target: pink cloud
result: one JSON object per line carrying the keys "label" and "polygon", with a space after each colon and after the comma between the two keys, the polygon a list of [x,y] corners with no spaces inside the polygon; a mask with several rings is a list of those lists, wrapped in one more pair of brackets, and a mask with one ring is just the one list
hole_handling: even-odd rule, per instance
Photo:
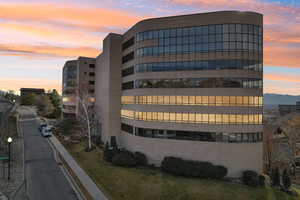
{"label": "pink cloud", "polygon": [[271,73],[267,74],[264,74],[264,78],[265,80],[278,81],[294,83],[300,83],[300,75],[294,75],[280,74]]}
{"label": "pink cloud", "polygon": [[94,48],[90,47],[62,47],[46,45],[38,45],[16,44],[0,44],[0,55],[7,55],[29,57],[35,56],[39,56],[44,57],[44,56],[53,57],[64,57],[68,58],[82,56],[92,57],[96,57],[100,52],[100,51]]}
{"label": "pink cloud", "polygon": [[0,80],[1,90],[13,90],[18,93],[20,89],[21,88],[25,87],[32,88],[43,88],[47,91],[48,90],[56,89],[60,94],[61,92],[61,81],[59,80],[54,80],[36,79],[32,78],[16,79],[5,79],[1,78]]}
{"label": "pink cloud", "polygon": [[141,19],[141,18],[130,13],[125,11],[109,9],[101,8],[91,8],[75,6],[59,3],[61,4],[47,4],[29,3],[24,4],[4,4],[0,5],[0,18],[8,20],[33,21],[40,21],[52,23],[56,21],[71,25],[78,27],[83,26],[81,27],[90,28],[94,30],[98,30],[102,27],[110,26],[111,27],[127,27],[135,23]]}

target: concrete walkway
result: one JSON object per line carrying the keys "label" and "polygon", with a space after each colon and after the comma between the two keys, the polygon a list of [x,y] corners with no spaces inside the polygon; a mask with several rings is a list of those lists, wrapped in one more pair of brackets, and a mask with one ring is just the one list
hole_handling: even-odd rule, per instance
{"label": "concrete walkway", "polygon": [[75,174],[87,191],[91,196],[94,200],[108,200],[105,196],[99,189],[97,186],[92,180],[85,172],[77,163],[69,153],[64,147],[58,140],[55,136],[53,136],[49,139],[55,148],[63,158],[64,160]]}

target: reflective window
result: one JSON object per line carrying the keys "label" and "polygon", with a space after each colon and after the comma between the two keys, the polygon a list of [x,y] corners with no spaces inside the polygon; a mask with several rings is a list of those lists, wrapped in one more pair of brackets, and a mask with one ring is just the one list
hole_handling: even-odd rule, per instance
{"label": "reflective window", "polygon": [[242,60],[238,59],[232,60],[233,59],[226,60],[220,59],[222,60],[207,60],[183,62],[171,62],[149,63],[143,63],[135,65],[135,72],[139,73],[140,72],[147,72],[170,71],[181,71],[202,70],[226,70],[230,69],[237,70],[258,71],[262,71],[262,65],[260,61],[250,60]]}
{"label": "reflective window", "polygon": [[[135,80],[135,88],[262,88],[262,80],[257,78],[192,78],[186,79],[188,78],[184,78],[182,79],[151,79],[139,80]],[[235,97],[231,97],[233,98],[229,100],[231,101],[236,101]],[[207,98],[201,100],[204,101],[208,102]],[[127,89],[132,89],[134,88],[125,88]],[[124,85],[123,90],[125,89]]]}
{"label": "reflective window", "polygon": [[[190,105],[213,106],[263,106],[263,97],[259,96],[255,97],[251,96],[236,96],[238,97],[230,96],[122,96],[121,99],[122,104],[147,104],[170,105]],[[257,99],[256,101],[252,101],[253,99]]]}
{"label": "reflective window", "polygon": [[121,116],[125,118],[140,120],[147,121],[170,122],[187,123],[199,123],[222,124],[263,124],[262,118],[262,114],[216,114],[190,113],[158,112],[143,112],[128,110],[121,110]]}
{"label": "reflective window", "polygon": [[[159,40],[159,46],[144,47],[137,50],[137,56],[147,56],[165,54],[177,54],[199,52],[229,51],[255,51],[261,53],[262,49],[262,27],[256,25],[240,24],[226,24],[222,25],[208,25],[196,27],[182,28],[159,30],[155,30],[137,33],[137,42],[145,40],[155,39]],[[161,51],[156,51],[158,47],[166,47]],[[159,35],[155,33],[159,31]],[[224,42],[222,43],[218,43],[216,42]]]}
{"label": "reflective window", "polygon": [[154,138],[167,139],[190,140],[208,142],[219,142],[242,143],[247,143],[262,142],[263,134],[262,132],[246,133],[235,133],[213,132],[190,131],[176,130],[167,130],[155,129],[151,129],[136,127],[123,123],[121,123],[121,130],[125,132],[130,134],[134,134],[137,136]]}

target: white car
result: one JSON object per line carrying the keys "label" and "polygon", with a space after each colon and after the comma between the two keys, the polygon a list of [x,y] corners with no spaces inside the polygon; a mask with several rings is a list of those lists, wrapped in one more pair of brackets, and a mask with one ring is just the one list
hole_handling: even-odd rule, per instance
{"label": "white car", "polygon": [[47,137],[51,137],[52,135],[52,128],[49,126],[45,126],[47,127],[43,127],[42,130],[42,136]]}

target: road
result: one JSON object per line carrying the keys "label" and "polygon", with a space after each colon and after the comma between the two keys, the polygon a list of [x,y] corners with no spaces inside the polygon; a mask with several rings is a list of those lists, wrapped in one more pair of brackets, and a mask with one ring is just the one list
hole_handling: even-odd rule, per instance
{"label": "road", "polygon": [[46,138],[42,137],[38,130],[39,119],[36,118],[36,114],[28,108],[21,108],[20,115],[21,130],[22,130],[24,135],[25,167],[25,174],[27,182],[27,190],[28,196],[30,200],[73,200],[78,199],[76,195],[62,171],[56,162],[54,158],[53,152],[49,143]]}

